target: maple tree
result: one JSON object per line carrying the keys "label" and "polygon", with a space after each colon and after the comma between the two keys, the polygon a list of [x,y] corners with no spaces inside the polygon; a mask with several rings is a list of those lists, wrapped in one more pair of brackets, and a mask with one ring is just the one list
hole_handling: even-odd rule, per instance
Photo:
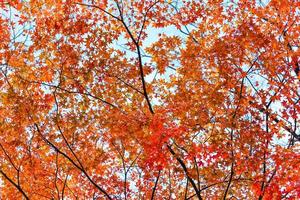
{"label": "maple tree", "polygon": [[213,0],[199,1],[177,0],[37,0],[10,0],[1,2],[0,33],[0,58],[1,62],[0,85],[0,166],[1,182],[0,187],[1,199],[260,199],[300,199],[300,135],[298,121],[300,110],[299,70],[300,64],[300,1],[294,0],[250,1],[246,0],[228,1]]}

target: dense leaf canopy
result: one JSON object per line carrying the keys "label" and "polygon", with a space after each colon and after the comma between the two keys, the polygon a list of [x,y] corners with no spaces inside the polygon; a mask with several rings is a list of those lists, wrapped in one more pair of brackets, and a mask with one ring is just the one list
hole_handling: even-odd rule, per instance
{"label": "dense leaf canopy", "polygon": [[288,0],[253,1],[245,0],[205,0],[201,1],[173,0],[9,0],[1,1],[0,34],[0,189],[1,199],[225,199],[300,199],[300,134],[299,127],[300,105],[300,68],[300,0]]}

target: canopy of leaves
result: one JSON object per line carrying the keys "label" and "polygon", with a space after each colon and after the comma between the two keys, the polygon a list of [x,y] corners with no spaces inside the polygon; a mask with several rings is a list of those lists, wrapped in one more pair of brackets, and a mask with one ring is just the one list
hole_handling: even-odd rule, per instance
{"label": "canopy of leaves", "polygon": [[300,0],[251,1],[247,0],[207,0],[199,1],[177,0],[9,0],[0,2],[0,175],[1,179],[0,190],[1,199],[208,199],[300,199],[300,133],[299,129],[300,101]]}

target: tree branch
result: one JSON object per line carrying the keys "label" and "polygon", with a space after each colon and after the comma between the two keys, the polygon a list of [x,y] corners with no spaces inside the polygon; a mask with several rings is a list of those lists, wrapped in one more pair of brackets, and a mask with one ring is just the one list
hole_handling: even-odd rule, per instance
{"label": "tree branch", "polygon": [[91,179],[91,178],[87,173],[81,166],[81,165],[76,164],[76,162],[65,153],[63,152],[50,141],[44,136],[39,128],[38,124],[36,123],[34,123],[34,125],[37,131],[45,142],[50,146],[56,151],[60,154],[62,155],[68,160],[78,169],[83,173],[92,184],[93,185],[101,192],[105,195],[107,199],[112,200],[112,199],[108,193],[101,187]]}
{"label": "tree branch", "polygon": [[199,200],[202,200],[202,198],[200,194],[200,190],[198,190],[197,186],[194,181],[190,176],[188,170],[186,166],[182,160],[182,159],[179,158],[171,147],[172,146],[168,145],[167,146],[170,152],[176,159],[179,163],[183,169],[185,174],[192,185],[192,186],[194,189]]}
{"label": "tree branch", "polygon": [[13,186],[17,188],[19,192],[23,195],[26,200],[29,200],[29,198],[19,184],[17,184],[9,177],[8,176],[2,169],[0,169],[0,173],[5,177],[5,179],[9,181]]}
{"label": "tree branch", "polygon": [[158,183],[160,176],[161,170],[159,170],[155,183],[155,184],[152,191],[151,200],[153,200],[155,195],[155,193]]}

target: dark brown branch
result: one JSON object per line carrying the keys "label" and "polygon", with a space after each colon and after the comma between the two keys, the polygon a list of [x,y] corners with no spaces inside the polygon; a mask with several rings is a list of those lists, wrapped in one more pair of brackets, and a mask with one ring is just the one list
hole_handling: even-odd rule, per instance
{"label": "dark brown branch", "polygon": [[87,7],[96,8],[100,10],[106,14],[119,21],[121,20],[116,16],[109,12],[99,6],[92,4],[88,4],[76,2],[76,3],[74,4],[83,6]]}
{"label": "dark brown branch", "polygon": [[10,182],[13,186],[17,188],[19,192],[23,195],[26,200],[29,200],[29,198],[19,184],[16,183],[9,177],[8,176],[5,172],[0,169],[0,173],[4,176],[4,178]]}
{"label": "dark brown branch", "polygon": [[170,152],[176,159],[179,163],[184,171],[185,174],[188,180],[192,185],[192,186],[194,189],[199,200],[202,200],[202,198],[200,194],[200,190],[197,187],[197,186],[194,181],[190,176],[187,168],[185,164],[181,158],[179,158],[171,147],[172,146],[168,145],[167,146]]}
{"label": "dark brown branch", "polygon": [[139,44],[137,40],[135,38],[132,33],[129,29],[129,28],[126,24],[123,17],[122,12],[118,3],[119,2],[116,2],[120,15],[120,20],[126,30],[126,31],[134,44],[136,48],[138,56],[138,60],[140,75],[142,83],[143,91],[143,93],[145,97],[147,103],[150,111],[153,115],[154,113],[154,112],[148,95],[146,87],[146,82],[144,76],[143,66],[142,61],[142,56]]}
{"label": "dark brown branch", "polygon": [[87,173],[81,166],[79,163],[79,165],[71,158],[65,153],[63,152],[50,141],[44,136],[39,128],[38,124],[36,123],[34,123],[34,125],[37,131],[45,142],[56,151],[63,156],[72,163],[75,167],[81,171],[92,184],[93,185],[101,192],[108,198],[106,199],[112,200],[112,199],[108,193],[96,183],[95,183]]}
{"label": "dark brown branch", "polygon": [[153,200],[155,195],[155,193],[158,183],[160,176],[161,170],[159,170],[155,183],[155,184],[152,191],[151,200]]}
{"label": "dark brown branch", "polygon": [[227,195],[229,191],[230,186],[232,182],[234,173],[234,162],[231,163],[231,168],[229,180],[225,191],[224,194],[223,199],[226,200]]}
{"label": "dark brown branch", "polygon": [[66,176],[62,190],[62,195],[61,193],[62,199],[63,200],[64,199],[64,195],[65,189],[67,185],[68,173]]}
{"label": "dark brown branch", "polygon": [[[257,109],[260,110],[258,111],[265,113],[265,114],[269,114],[270,119],[274,120],[273,121],[273,122],[278,123],[280,123],[280,120],[275,116],[271,114],[271,112],[266,109],[262,107]],[[291,128],[286,125],[284,125],[283,128],[287,131],[292,134],[293,137],[299,141],[300,141],[300,135],[296,134],[296,132]],[[250,103],[252,103],[251,101]]]}
{"label": "dark brown branch", "polygon": [[[230,188],[234,174],[234,159],[233,142],[233,128],[230,133],[230,140],[231,156],[231,160],[230,175],[228,183],[226,189],[224,193],[223,199],[226,200],[226,198]],[[243,77],[241,84],[240,90],[238,98],[238,104],[233,115],[232,120],[232,125],[234,125],[234,121],[236,117],[238,110],[239,109],[241,100],[243,96],[244,79]],[[253,65],[248,69],[247,73],[249,72]]]}
{"label": "dark brown branch", "polygon": [[58,151],[56,154],[55,165],[56,165],[55,176],[55,181],[54,179],[55,187],[57,192],[57,196],[59,200],[60,198],[60,194],[59,189],[57,184],[58,176],[59,165],[58,164]]}
{"label": "dark brown branch", "polygon": [[143,95],[145,94],[130,84],[126,82],[117,76],[112,76],[116,78],[121,82],[130,88],[134,90],[140,94]]}
{"label": "dark brown branch", "polygon": [[194,157],[194,161],[197,173],[197,178],[198,188],[200,191],[200,177],[199,168],[197,162],[196,157]]}
{"label": "dark brown branch", "polygon": [[16,167],[16,166],[7,152],[1,143],[0,142],[0,147],[4,153],[6,157],[7,157],[9,161],[12,165],[15,170],[18,171],[20,170]]}
{"label": "dark brown branch", "polygon": [[184,198],[186,200],[187,198],[188,188],[188,184],[189,182],[187,178],[186,183],[185,191]]}
{"label": "dark brown branch", "polygon": [[53,85],[48,83],[36,81],[32,81],[24,79],[25,78],[20,77],[21,79],[30,83],[40,84],[51,88],[58,89],[67,93],[72,94],[79,94],[87,96],[100,101],[103,103],[108,105],[121,111],[122,112],[123,112],[119,107],[107,101],[92,94],[86,91],[87,92],[73,91],[69,90],[58,85]]}
{"label": "dark brown branch", "polygon": [[[137,41],[135,38],[132,34],[132,33],[129,29],[124,20],[123,15],[122,9],[120,7],[118,2],[116,2],[117,7],[120,15],[120,18],[108,12],[102,8],[98,6],[94,5],[79,3],[78,2],[74,4],[96,8],[100,10],[113,18],[121,22],[129,35],[132,41],[136,47],[137,52],[138,56],[138,61],[139,65],[140,75],[142,83],[143,91],[143,95],[144,95],[148,106],[151,113],[154,114],[154,113],[149,97],[147,92],[145,79],[144,76],[143,66],[142,61],[142,57],[140,47],[138,43],[139,41],[140,36],[139,34]],[[150,10],[156,3],[149,8]],[[142,29],[141,30],[142,32]]]}
{"label": "dark brown branch", "polygon": [[160,1],[156,1],[150,6],[149,7],[146,11],[144,15],[144,18],[142,24],[141,30],[139,32],[137,40],[137,43],[139,43],[143,30],[146,22],[148,12],[150,12],[150,10]]}
{"label": "dark brown branch", "polygon": [[[226,183],[230,182],[227,180],[223,180],[225,181],[221,181],[213,183],[202,188],[201,189],[200,191],[203,191],[217,185]],[[238,178],[236,179],[232,179],[232,183],[234,181],[253,181],[250,179],[244,179]],[[187,198],[187,200],[191,199],[195,196],[197,195],[195,194],[191,195],[191,196]]]}

